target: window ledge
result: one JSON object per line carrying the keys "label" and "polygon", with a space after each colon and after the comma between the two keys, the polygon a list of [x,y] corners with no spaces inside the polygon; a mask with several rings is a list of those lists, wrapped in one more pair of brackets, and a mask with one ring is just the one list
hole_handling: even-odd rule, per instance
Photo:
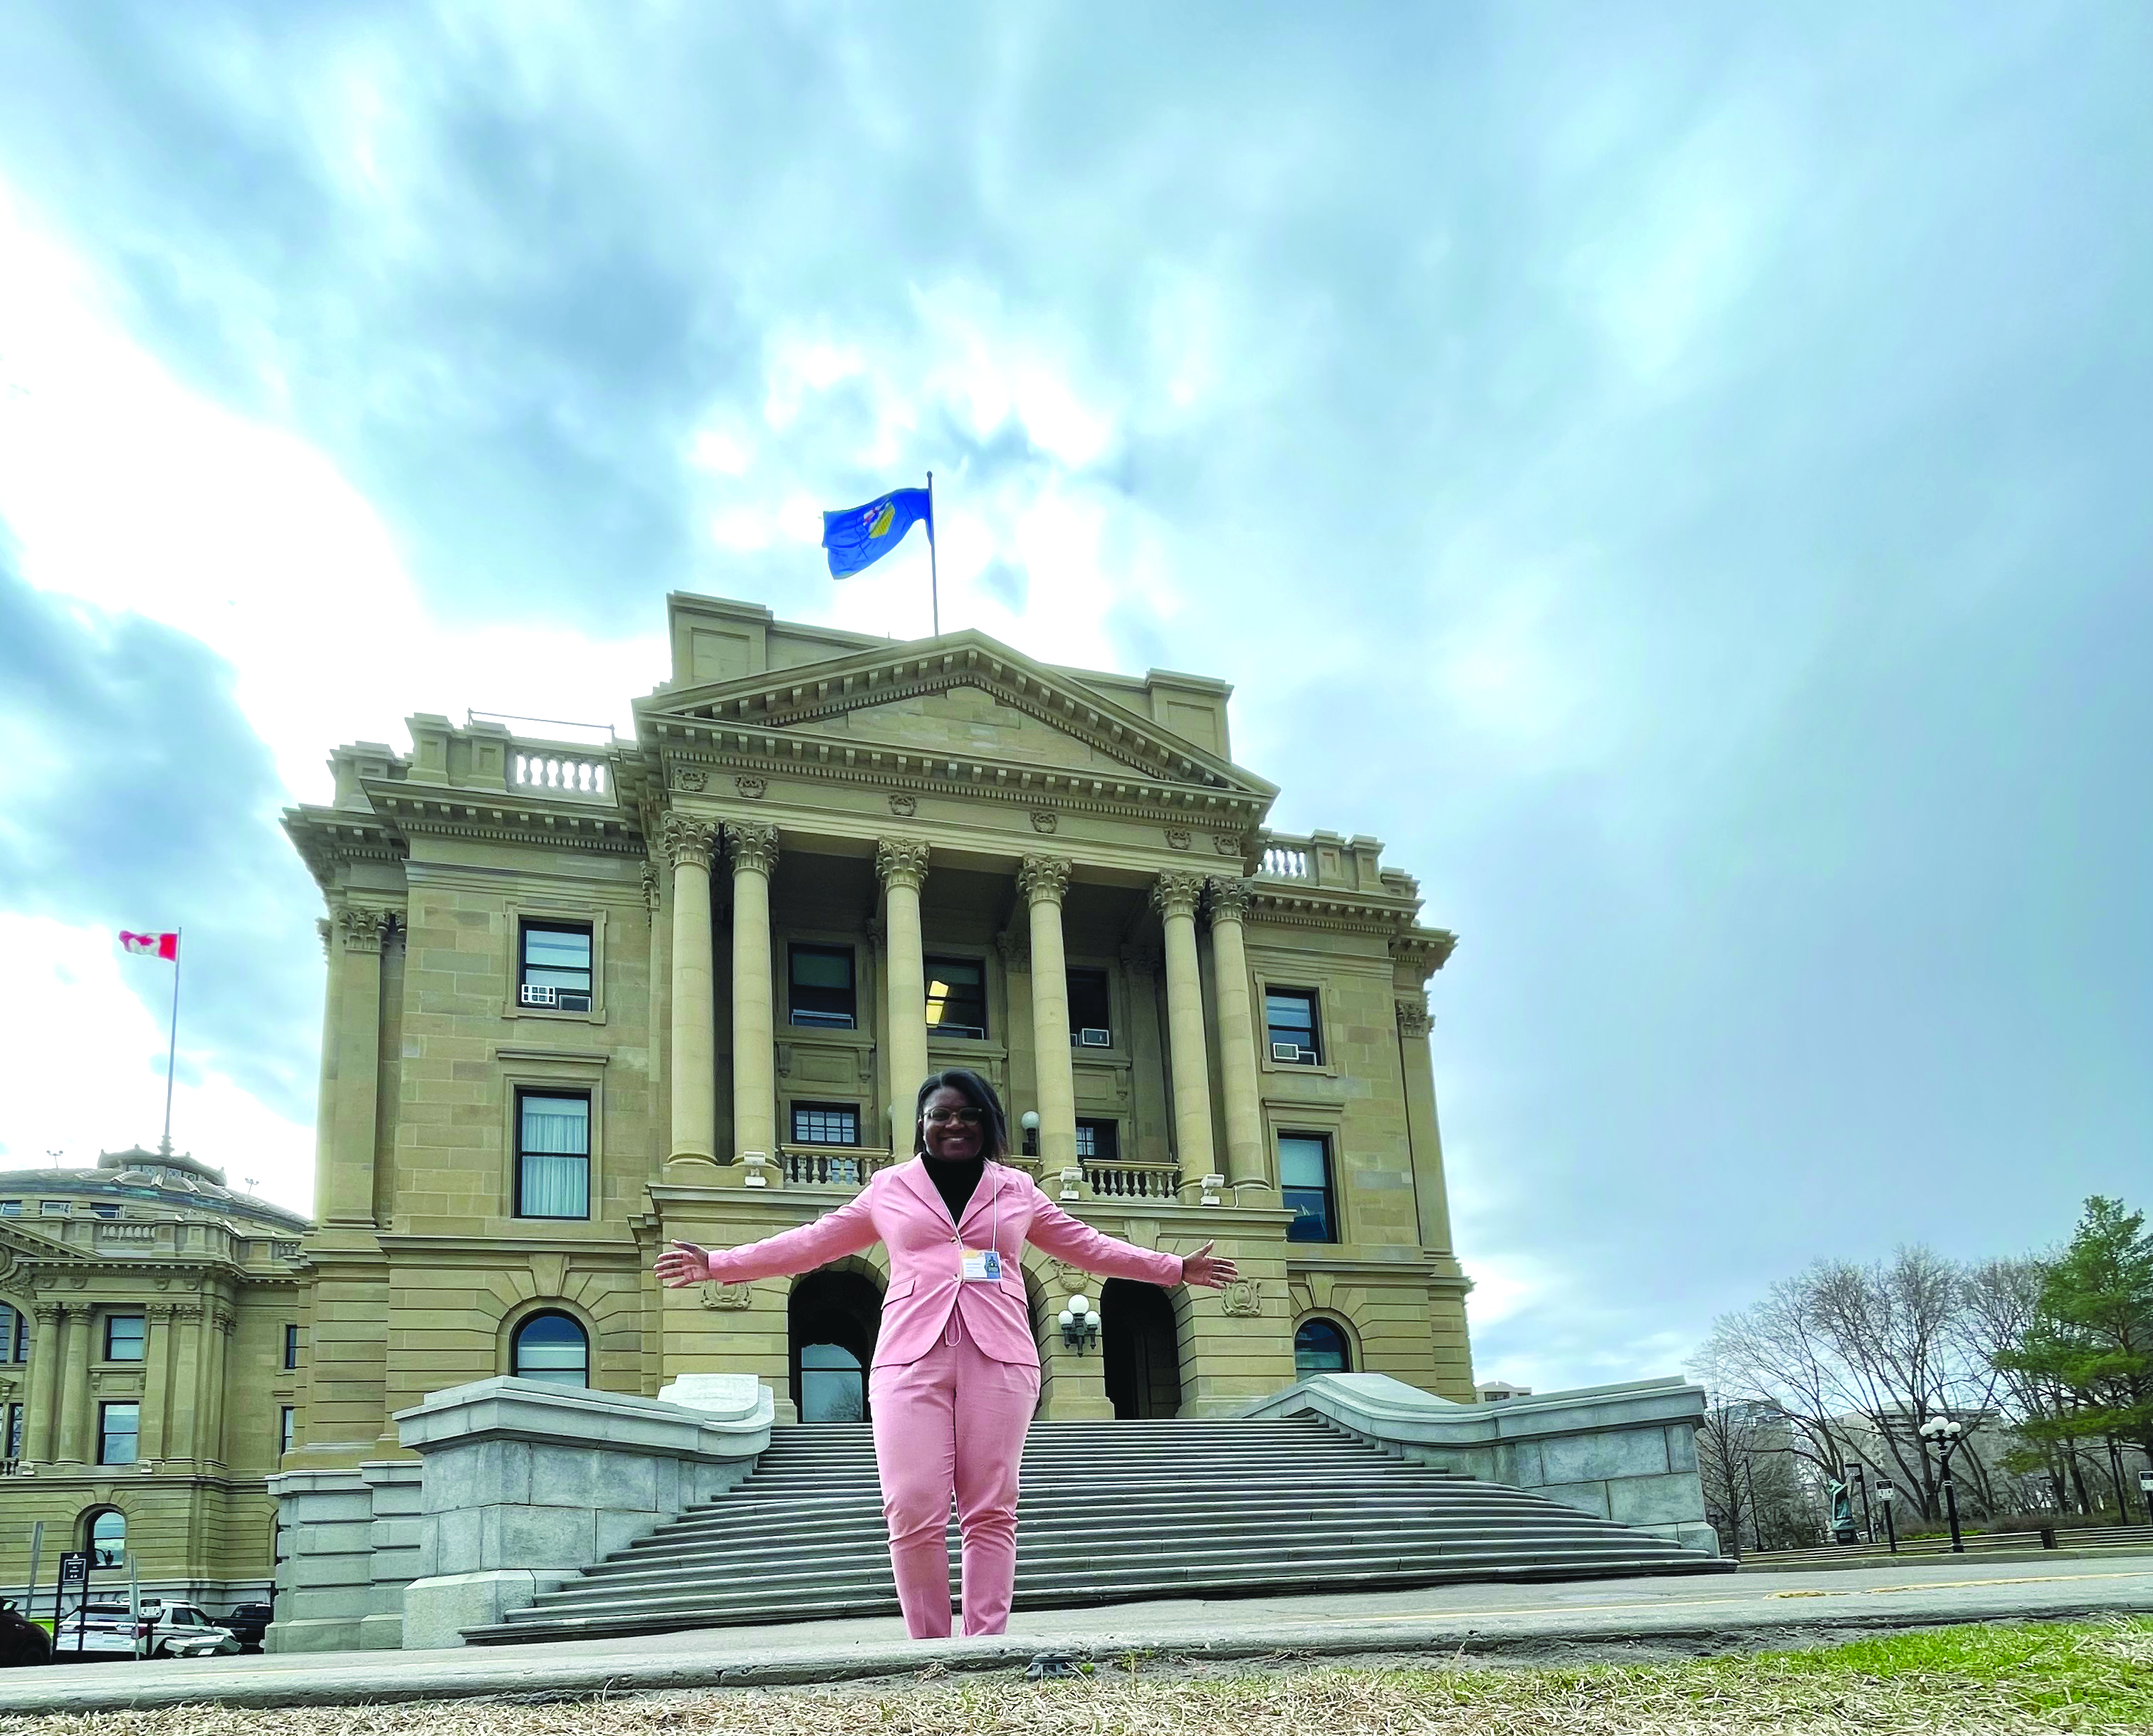
{"label": "window ledge", "polygon": [[506,1001],[503,1005],[501,1016],[507,1019],[526,1019],[541,1021],[603,1026],[608,1021],[603,1005],[596,1005],[588,1012],[576,1012],[537,1007],[527,1007],[516,1001]]}

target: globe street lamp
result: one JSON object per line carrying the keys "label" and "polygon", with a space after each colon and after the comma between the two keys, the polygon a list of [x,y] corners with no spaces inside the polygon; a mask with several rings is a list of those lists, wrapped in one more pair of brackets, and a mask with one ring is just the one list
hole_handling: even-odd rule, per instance
{"label": "globe street lamp", "polygon": [[1099,1338],[1100,1315],[1091,1308],[1088,1297],[1080,1294],[1071,1296],[1066,1306],[1059,1312],[1057,1321],[1066,1345],[1080,1355],[1087,1346],[1097,1346]]}
{"label": "globe street lamp", "polygon": [[1965,1433],[1963,1425],[1947,1417],[1933,1417],[1921,1425],[1917,1433],[1938,1448],[1941,1455],[1941,1476],[1951,1528],[1953,1552],[1965,1553],[1951,1466],[1951,1455],[1961,1443]]}
{"label": "globe street lamp", "polygon": [[1899,1553],[1893,1515],[1893,1504],[1896,1492],[1893,1484],[1887,1481],[1879,1487],[1877,1493],[1882,1505],[1890,1551],[1893,1555]]}

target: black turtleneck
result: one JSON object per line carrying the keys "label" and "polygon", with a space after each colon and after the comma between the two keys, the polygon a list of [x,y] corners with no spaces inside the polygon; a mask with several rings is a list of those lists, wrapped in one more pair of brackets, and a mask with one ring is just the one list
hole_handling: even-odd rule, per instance
{"label": "black turtleneck", "polygon": [[923,1153],[926,1170],[944,1199],[954,1227],[959,1222],[983,1176],[985,1162],[984,1155],[965,1159],[944,1160]]}

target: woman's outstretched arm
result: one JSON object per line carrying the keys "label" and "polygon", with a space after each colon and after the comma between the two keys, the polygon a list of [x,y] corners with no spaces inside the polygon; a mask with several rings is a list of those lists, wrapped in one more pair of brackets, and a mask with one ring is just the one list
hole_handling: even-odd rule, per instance
{"label": "woman's outstretched arm", "polygon": [[1204,1287],[1219,1287],[1237,1275],[1233,1260],[1213,1258],[1210,1242],[1186,1258],[1144,1249],[1109,1236],[1063,1210],[1033,1184],[1037,1196],[1027,1240],[1054,1257],[1101,1275],[1145,1281],[1168,1288],[1184,1281]]}
{"label": "woman's outstretched arm", "polygon": [[813,1222],[737,1248],[712,1251],[681,1241],[659,1255],[654,1269],[662,1283],[674,1288],[710,1280],[740,1282],[808,1270],[842,1256],[863,1250],[879,1240],[864,1189],[850,1201]]}

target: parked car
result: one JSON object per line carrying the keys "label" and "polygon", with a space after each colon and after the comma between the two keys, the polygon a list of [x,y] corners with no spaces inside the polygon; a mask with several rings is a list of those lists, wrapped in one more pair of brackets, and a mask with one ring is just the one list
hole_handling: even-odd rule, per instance
{"label": "parked car", "polygon": [[10,1599],[0,1599],[0,1667],[39,1666],[48,1662],[51,1647],[50,1638],[43,1627],[28,1618]]}
{"label": "parked car", "polygon": [[273,1606],[266,1602],[240,1604],[222,1618],[221,1625],[239,1640],[242,1650],[250,1652],[262,1652],[266,1630],[273,1619]]}
{"label": "parked car", "polygon": [[197,1605],[160,1600],[143,1600],[142,1614],[150,1623],[147,1650],[155,1657],[185,1657],[237,1653],[242,1649],[240,1640],[230,1630],[211,1620]]}
{"label": "parked car", "polygon": [[94,1600],[65,1613],[57,1626],[53,1637],[53,1660],[57,1662],[136,1657],[138,1632],[147,1634],[147,1607],[140,1624],[130,1616],[126,1603]]}

